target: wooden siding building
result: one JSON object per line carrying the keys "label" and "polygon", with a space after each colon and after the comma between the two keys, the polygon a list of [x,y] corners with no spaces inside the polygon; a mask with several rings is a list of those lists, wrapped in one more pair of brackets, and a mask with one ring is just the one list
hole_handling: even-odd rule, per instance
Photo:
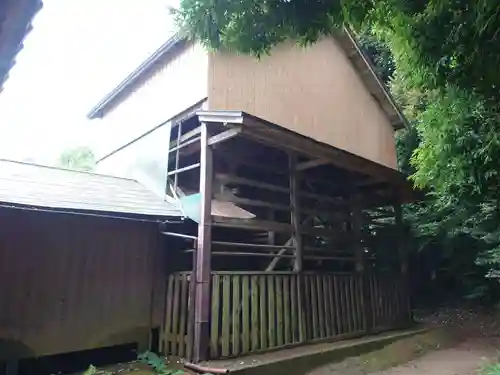
{"label": "wooden siding building", "polygon": [[349,30],[303,49],[289,42],[278,46],[267,56],[258,61],[250,57],[207,52],[198,45],[174,36],[89,112],[89,118],[100,118],[104,130],[116,135],[116,148],[99,160],[98,169],[104,173],[135,178],[167,201],[178,201],[182,215],[191,219],[161,230],[167,240],[177,240],[175,250],[170,252],[166,289],[165,315],[160,328],[162,352],[198,360],[224,358],[322,340],[337,340],[404,326],[411,322],[411,310],[406,286],[407,270],[401,208],[401,204],[414,199],[412,188],[398,171],[393,133],[406,123]]}
{"label": "wooden siding building", "polygon": [[135,181],[106,176],[70,171],[2,160],[0,164],[0,282],[2,289],[0,296],[0,362],[134,343],[143,348],[148,348],[151,327],[158,326],[163,319],[165,280],[168,247],[158,233],[159,224],[179,215],[179,211],[159,198]]}

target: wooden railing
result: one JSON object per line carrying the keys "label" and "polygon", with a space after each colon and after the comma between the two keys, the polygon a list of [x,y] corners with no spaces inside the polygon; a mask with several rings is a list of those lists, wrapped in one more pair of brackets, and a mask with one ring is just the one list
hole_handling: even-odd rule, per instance
{"label": "wooden railing", "polygon": [[[337,339],[359,336],[367,333],[395,328],[409,322],[410,317],[408,300],[405,292],[397,278],[386,279],[373,275],[364,278],[351,274],[335,274],[247,272],[212,272],[210,332],[210,358],[215,359],[235,356],[325,339]],[[189,273],[177,273],[170,276],[168,282],[166,313],[162,339],[164,353],[190,357],[188,314]]]}

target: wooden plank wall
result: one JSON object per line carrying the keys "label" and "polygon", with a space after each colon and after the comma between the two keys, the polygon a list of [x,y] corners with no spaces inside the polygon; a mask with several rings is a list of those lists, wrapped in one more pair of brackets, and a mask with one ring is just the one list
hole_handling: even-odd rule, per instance
{"label": "wooden plank wall", "polygon": [[159,248],[157,224],[68,214],[1,208],[0,213],[0,283],[3,287],[0,297],[0,360],[43,356],[137,342],[146,350],[151,327],[159,326],[162,319],[165,294],[164,287],[165,261],[162,257],[165,253]]}
{"label": "wooden plank wall", "polygon": [[[227,358],[320,340],[337,339],[360,336],[369,332],[387,330],[408,323],[409,314],[407,300],[397,278],[387,279],[374,275],[368,277],[369,301],[363,299],[362,279],[356,274],[333,274],[278,272],[220,272],[212,272],[210,339],[210,352],[208,356],[212,359]],[[189,276],[187,272],[171,274],[168,280],[166,314],[163,341],[165,354],[180,356],[189,356],[187,317],[189,286]],[[372,317],[365,316],[367,311],[371,311]],[[365,303],[370,303],[370,308],[365,310]]]}

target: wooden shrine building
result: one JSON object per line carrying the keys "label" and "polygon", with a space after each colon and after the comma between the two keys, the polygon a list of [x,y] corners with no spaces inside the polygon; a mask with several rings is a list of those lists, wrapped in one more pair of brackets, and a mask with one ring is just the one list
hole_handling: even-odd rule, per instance
{"label": "wooden shrine building", "polygon": [[161,231],[166,239],[165,314],[159,334],[162,352],[196,360],[230,357],[321,340],[339,340],[403,326],[412,321],[408,295],[401,204],[413,200],[411,186],[397,168],[394,132],[406,123],[349,29],[304,48],[287,41],[275,47],[270,55],[260,58],[208,51],[196,43],[174,35],[98,103],[87,116],[102,123],[103,138],[116,145],[98,161],[98,172],[135,179],[168,202],[177,202],[185,219],[163,225]]}
{"label": "wooden shrine building", "polygon": [[180,195],[181,208],[189,217],[190,205],[201,206],[197,225],[170,225],[163,233],[178,240],[179,246],[168,280],[165,321],[161,331],[161,346],[164,352],[198,360],[222,358],[314,341],[353,337],[407,325],[412,320],[406,284],[406,265],[400,203],[411,199],[411,190],[404,177],[397,171],[319,142],[242,112],[226,111],[200,112],[171,128],[169,172],[171,196]]}

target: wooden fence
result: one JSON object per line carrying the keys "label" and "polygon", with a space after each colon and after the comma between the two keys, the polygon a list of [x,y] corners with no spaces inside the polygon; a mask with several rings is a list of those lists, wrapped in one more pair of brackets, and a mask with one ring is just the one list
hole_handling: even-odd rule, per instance
{"label": "wooden fence", "polygon": [[[395,328],[409,322],[410,315],[407,295],[400,281],[394,278],[388,279],[373,275],[365,278],[350,274],[311,274],[248,272],[213,272],[210,331],[210,358],[215,359],[235,356],[325,339],[337,339],[359,336],[367,333]],[[164,353],[190,357],[188,328],[189,273],[177,273],[170,276],[168,282],[166,313],[162,339]]]}

